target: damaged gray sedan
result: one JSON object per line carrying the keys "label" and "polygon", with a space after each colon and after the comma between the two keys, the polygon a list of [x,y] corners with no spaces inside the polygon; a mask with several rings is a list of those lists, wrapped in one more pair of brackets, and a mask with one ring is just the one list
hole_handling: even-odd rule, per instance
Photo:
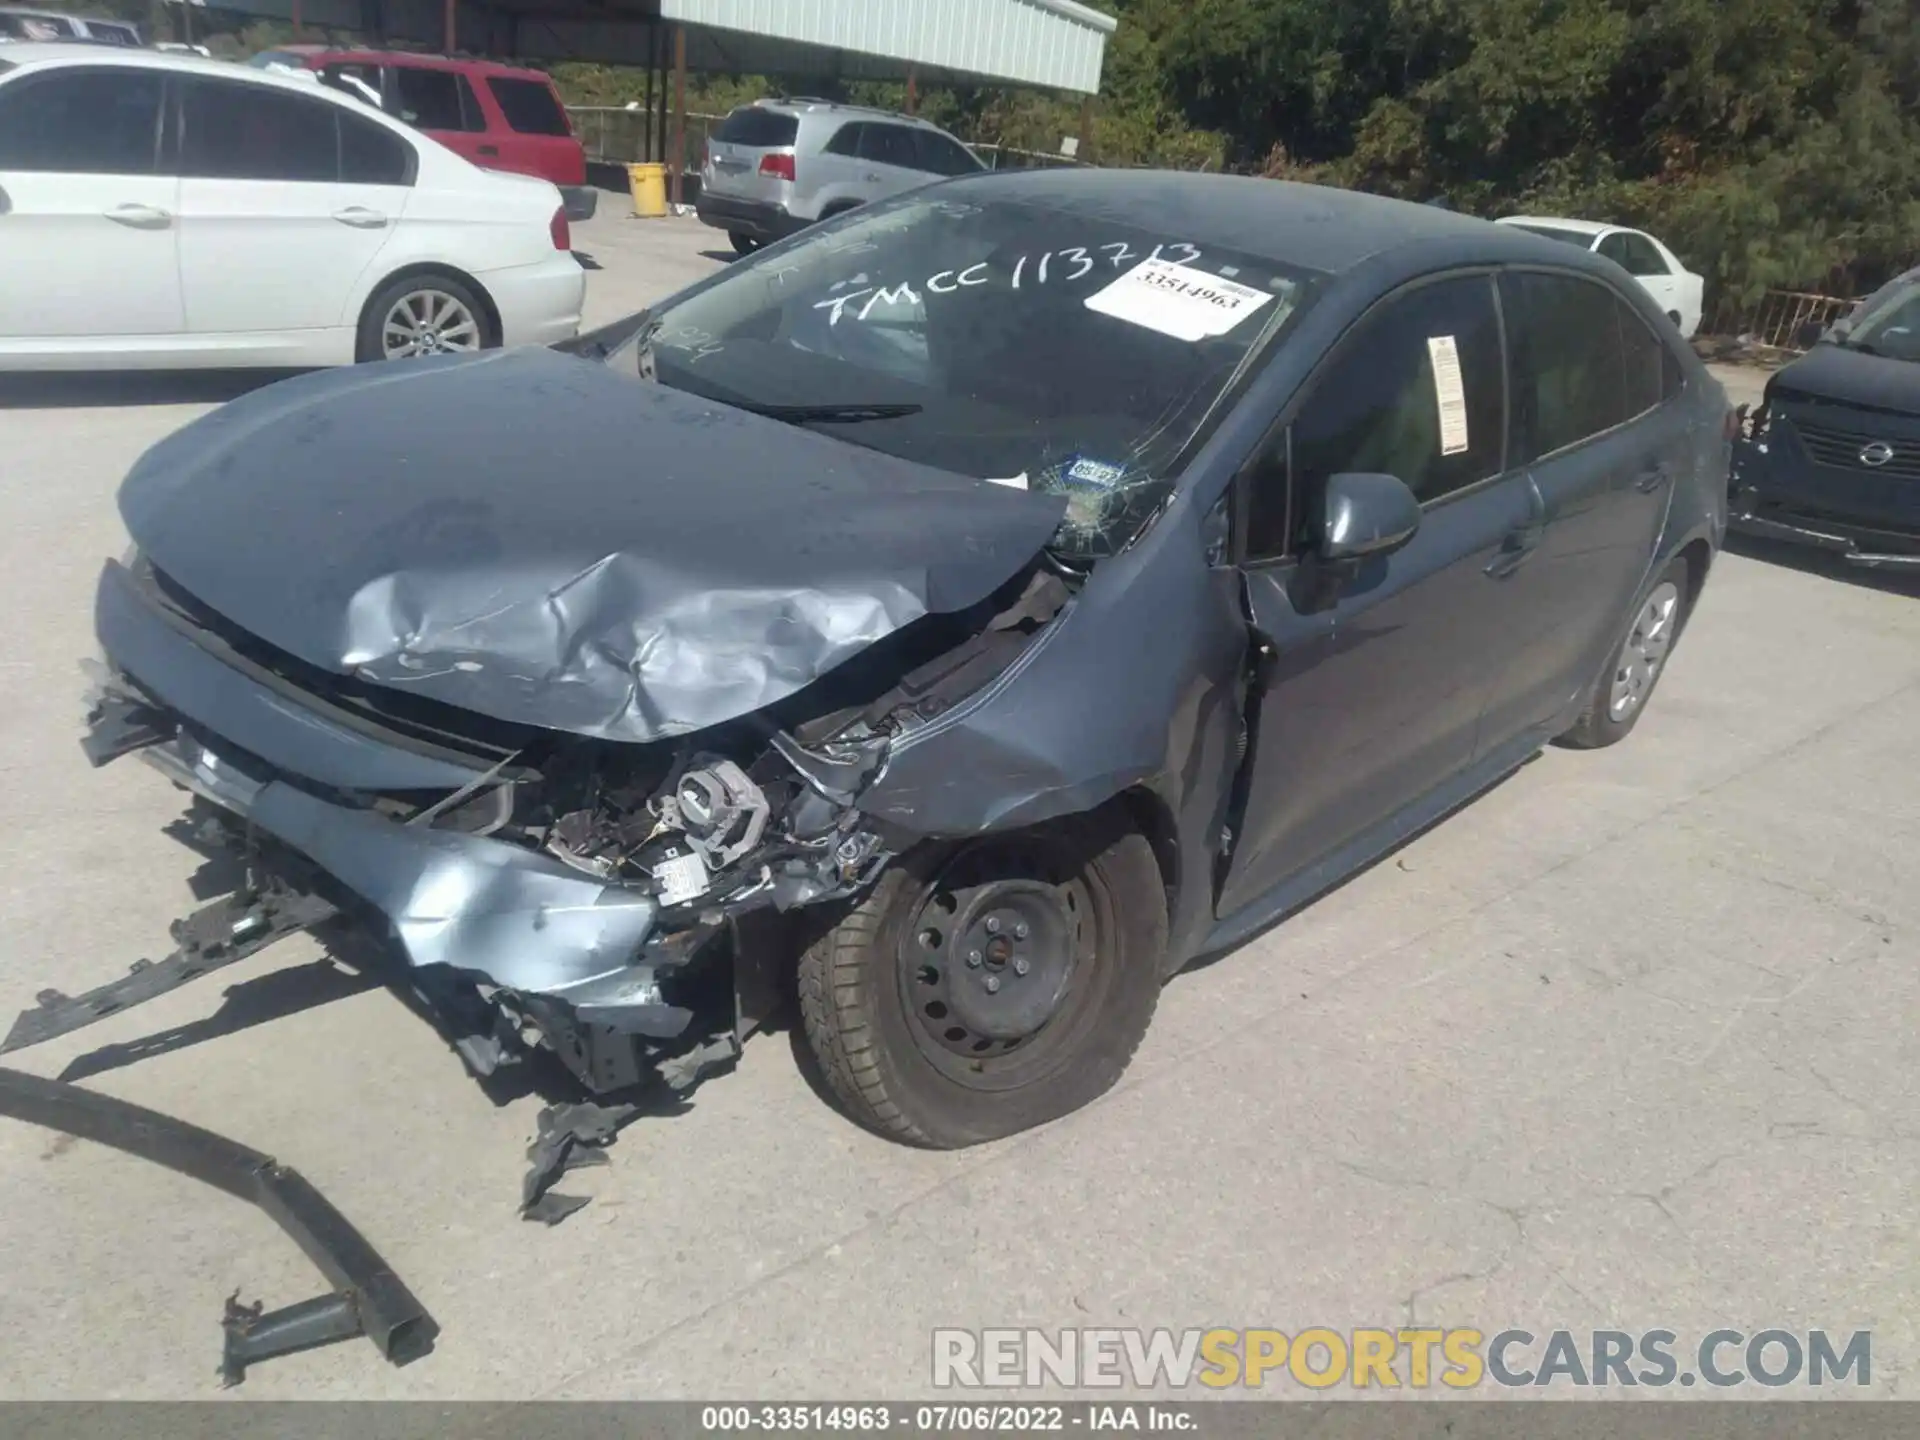
{"label": "damaged gray sedan", "polygon": [[[1363,195],[1216,176],[1086,171],[969,177],[854,212],[761,252],[627,322],[563,346],[317,374],[262,389],[184,428],[138,461],[119,499],[136,551],[101,576],[95,623],[105,655],[86,745],[97,763],[136,751],[197,797],[216,834],[249,857],[250,884],[166,971],[28,1012],[24,1041],[68,1029],[338,909],[388,929],[406,981],[481,1074],[547,1049],[608,1106],[725,1057],[788,986],[833,1093],[864,1124],[919,1145],[966,1146],[1061,1116],[1114,1085],[1146,1031],[1163,981],[1191,958],[1235,945],[1465,801],[1557,737],[1589,748],[1621,739],[1637,722],[1721,542],[1728,443],[1725,397],[1632,280],[1602,260],[1506,227]],[[559,1138],[606,1139],[602,1109]]]}

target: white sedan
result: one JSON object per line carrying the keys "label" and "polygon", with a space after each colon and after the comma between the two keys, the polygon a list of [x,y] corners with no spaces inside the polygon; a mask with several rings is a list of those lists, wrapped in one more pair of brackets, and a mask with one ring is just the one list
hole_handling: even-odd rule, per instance
{"label": "white sedan", "polygon": [[1495,222],[1510,225],[1595,252],[1618,263],[1648,291],[1686,338],[1694,335],[1702,321],[1704,278],[1688,270],[1666,245],[1642,231],[1589,221],[1549,217],[1509,216]]}
{"label": "white sedan", "polygon": [[585,284],[558,190],[546,181],[478,169],[436,142],[314,81],[188,56],[45,42],[0,49],[0,370],[272,366],[294,368],[560,340],[578,333]]}

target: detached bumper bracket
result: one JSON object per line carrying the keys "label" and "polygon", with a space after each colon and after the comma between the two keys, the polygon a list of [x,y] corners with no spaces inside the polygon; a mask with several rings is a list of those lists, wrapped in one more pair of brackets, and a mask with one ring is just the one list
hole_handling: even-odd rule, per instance
{"label": "detached bumper bracket", "polygon": [[82,1087],[0,1067],[0,1113],[128,1153],[200,1181],[259,1208],[289,1235],[326,1278],[330,1293],[270,1312],[228,1299],[221,1376],[228,1386],[242,1381],[249,1363],[363,1334],[392,1364],[403,1365],[430,1353],[438,1333],[437,1323],[363,1236],[302,1176],[267,1155],[186,1122]]}
{"label": "detached bumper bracket", "polygon": [[160,962],[140,961],[122,978],[75,997],[53,990],[41,991],[36,1008],[21,1012],[0,1047],[0,1055],[27,1048],[87,1026],[172,991],[205,974],[240,961],[287,936],[318,924],[336,914],[334,905],[324,898],[271,883],[256,891],[231,893],[208,904],[172,926],[177,949]]}

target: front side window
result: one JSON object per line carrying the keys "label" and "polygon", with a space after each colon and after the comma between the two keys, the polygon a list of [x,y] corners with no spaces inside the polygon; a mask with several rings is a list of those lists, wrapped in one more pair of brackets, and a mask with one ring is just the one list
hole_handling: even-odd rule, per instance
{"label": "front side window", "polygon": [[383,106],[381,66],[373,64],[354,62],[350,63],[331,63],[323,66],[319,72],[323,83],[376,108]]}
{"label": "front side window", "polygon": [[0,170],[109,175],[148,175],[156,171],[163,82],[161,72],[103,67],[24,76],[0,89]]}
{"label": "front side window", "polygon": [[200,178],[331,183],[339,177],[338,138],[334,104],[264,85],[196,79],[182,85],[181,175]]}
{"label": "front side window", "polygon": [[1183,235],[1176,216],[1127,220],[1057,210],[1038,203],[923,192],[859,211],[727,271],[708,287],[659,311],[633,363],[640,376],[743,408],[769,410],[842,441],[954,472],[1065,497],[1069,509],[1057,545],[1074,556],[1097,558],[1127,545],[1165,500],[1187,450],[1246,371],[1263,339],[1288,324],[1311,292],[1310,274]]}
{"label": "front side window", "polygon": [[572,134],[566,115],[551,86],[543,81],[492,76],[486,83],[511,129],[520,134],[562,137]]}
{"label": "front side window", "polygon": [[[1512,397],[1514,409],[1514,463],[1527,463],[1613,428],[1631,417],[1621,319],[1639,324],[1607,286],[1592,279],[1539,272],[1518,272],[1502,276],[1501,292],[1512,348]],[[1645,399],[1645,389],[1637,382],[1634,403]]]}
{"label": "front side window", "polygon": [[1360,322],[1312,384],[1291,427],[1289,441],[1294,504],[1289,508],[1284,486],[1257,484],[1252,499],[1247,550],[1254,557],[1284,554],[1299,543],[1298,527],[1310,522],[1328,477],[1342,473],[1388,473],[1402,480],[1424,504],[1501,473],[1503,461],[1502,341],[1490,280],[1485,275],[1433,281],[1390,299]]}
{"label": "front side window", "polygon": [[472,94],[465,77],[456,72],[397,65],[393,70],[392,102],[398,118],[422,130],[449,132],[470,132],[484,130],[485,126],[477,100]]}

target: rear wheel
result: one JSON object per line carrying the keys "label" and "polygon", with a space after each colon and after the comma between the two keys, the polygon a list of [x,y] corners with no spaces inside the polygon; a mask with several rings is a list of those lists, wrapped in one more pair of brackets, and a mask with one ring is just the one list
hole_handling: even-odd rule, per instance
{"label": "rear wheel", "polygon": [[1105,815],[1077,817],[1007,836],[921,849],[890,869],[871,892],[803,953],[798,986],[806,1032],[831,1090],[856,1120],[891,1138],[936,1148],[957,1148],[1009,1135],[1076,1110],[1106,1092],[1123,1073],[1151,1020],[1158,996],[1167,922],[1162,874],[1145,839]]}
{"label": "rear wheel", "polygon": [[1601,748],[1624,739],[1634,728],[1646,706],[1687,617],[1690,583],[1688,567],[1683,558],[1671,561],[1639,601],[1628,629],[1608,668],[1596,679],[1579,722],[1556,742],[1571,748]]}
{"label": "rear wheel", "polygon": [[737,256],[744,256],[761,247],[759,241],[743,232],[728,232],[729,243]]}
{"label": "rear wheel", "polygon": [[430,273],[403,277],[380,288],[364,308],[357,333],[356,359],[363,362],[475,351],[500,345],[500,337],[493,332],[486,310],[470,286],[450,276]]}

